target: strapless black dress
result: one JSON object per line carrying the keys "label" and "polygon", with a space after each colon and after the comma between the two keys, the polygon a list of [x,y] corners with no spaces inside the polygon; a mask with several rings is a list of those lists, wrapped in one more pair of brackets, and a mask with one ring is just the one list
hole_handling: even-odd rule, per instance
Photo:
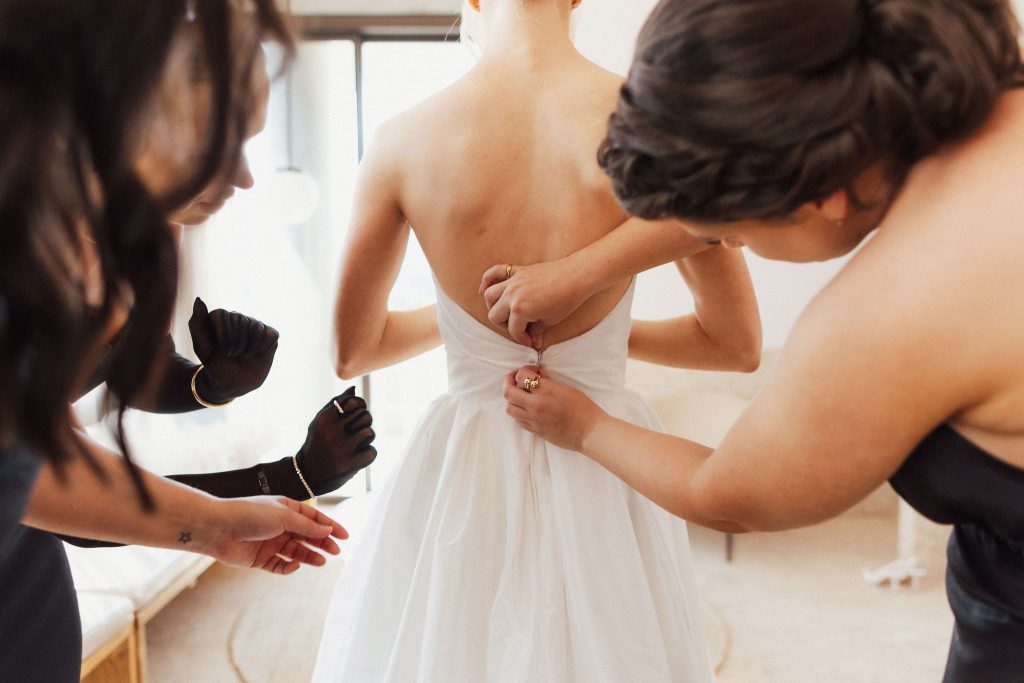
{"label": "strapless black dress", "polygon": [[923,440],[890,481],[899,495],[928,519],[954,526],[948,545],[947,594],[956,621],[944,679],[945,683],[1018,683],[1024,680],[1024,471],[994,457],[944,425]]}

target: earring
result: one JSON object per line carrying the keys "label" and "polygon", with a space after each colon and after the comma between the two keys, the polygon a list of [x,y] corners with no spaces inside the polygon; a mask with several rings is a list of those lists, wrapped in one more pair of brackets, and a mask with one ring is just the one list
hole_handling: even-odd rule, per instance
{"label": "earring", "polygon": [[469,0],[469,5],[475,10],[479,11],[480,7],[479,0]]}

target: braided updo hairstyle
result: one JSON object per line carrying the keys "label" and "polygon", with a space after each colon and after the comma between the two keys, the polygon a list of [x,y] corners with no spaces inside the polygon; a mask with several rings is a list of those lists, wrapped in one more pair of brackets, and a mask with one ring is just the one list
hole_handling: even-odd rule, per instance
{"label": "braided updo hairstyle", "polygon": [[868,167],[884,159],[895,187],[914,163],[946,143],[970,134],[987,118],[1001,92],[1022,82],[1017,22],[1006,0],[661,0],[641,32],[633,64],[599,153],[599,163],[612,179],[615,192],[627,212],[645,218],[674,217],[712,223],[785,217],[804,204],[845,188]]}

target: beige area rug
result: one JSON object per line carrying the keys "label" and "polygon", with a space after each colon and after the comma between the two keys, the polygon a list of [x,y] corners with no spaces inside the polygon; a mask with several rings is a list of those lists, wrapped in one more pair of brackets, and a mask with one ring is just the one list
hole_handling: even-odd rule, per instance
{"label": "beige area rug", "polygon": [[[814,528],[774,534],[738,535],[733,563],[725,562],[722,535],[705,530],[690,529],[697,577],[706,607],[705,620],[712,660],[718,663],[720,683],[933,683],[941,679],[952,622],[939,575],[926,580],[919,591],[869,587],[860,576],[862,568],[880,566],[895,557],[895,520],[892,516],[850,514]],[[325,569],[302,570],[288,578],[216,566],[204,575],[195,589],[184,593],[151,622],[149,630],[150,680],[155,683],[301,683],[311,676],[325,613],[344,562],[334,560]],[[356,530],[359,513],[342,509],[337,517]]]}
{"label": "beige area rug", "polygon": [[[286,681],[309,681],[313,671],[313,660],[311,654],[315,655],[323,619],[324,599],[318,595],[266,597],[254,601],[244,607],[238,617],[229,644],[229,656],[239,679],[251,683],[274,683]],[[272,642],[268,648],[268,631],[273,633]]]}

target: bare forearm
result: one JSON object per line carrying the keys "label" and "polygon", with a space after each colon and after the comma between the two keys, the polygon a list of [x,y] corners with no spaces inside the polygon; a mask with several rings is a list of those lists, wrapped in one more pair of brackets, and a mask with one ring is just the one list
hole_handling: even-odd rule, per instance
{"label": "bare forearm", "polygon": [[64,482],[60,480],[52,466],[48,465],[40,472],[23,520],[27,525],[62,534],[119,543],[183,549],[204,552],[204,547],[212,540],[209,522],[215,515],[215,501],[212,497],[142,470],[143,479],[156,504],[156,510],[151,513],[143,512],[137,493],[121,458],[90,442],[87,446],[92,453],[106,480],[101,480],[79,456],[64,466]]}
{"label": "bare forearm", "polygon": [[576,279],[582,288],[581,298],[589,297],[616,282],[657,266],[688,257],[708,249],[707,244],[692,237],[676,221],[660,221],[652,222],[631,218],[602,238],[567,257],[567,265],[571,265]]}
{"label": "bare forearm", "polygon": [[760,365],[761,345],[761,326],[756,298],[742,252],[724,247],[716,247],[676,262],[677,267],[694,297],[695,310],[693,314],[663,321],[638,321],[634,323],[629,344],[630,356],[636,359],[669,366],[711,370],[754,371]]}
{"label": "bare forearm", "polygon": [[706,494],[696,482],[699,474],[713,451],[706,446],[666,434],[647,430],[602,413],[596,417],[587,430],[582,445],[583,452],[642,494],[669,512],[690,522],[721,531],[737,533],[748,531],[748,527],[733,520],[721,519],[713,511]]}
{"label": "bare forearm", "polygon": [[634,321],[629,340],[629,357],[640,361],[673,367],[705,370],[750,372],[757,369],[759,350],[754,347],[724,345],[711,338],[704,329],[694,314],[671,319],[656,321]]}
{"label": "bare forearm", "polygon": [[355,330],[349,335],[339,329],[339,345],[335,368],[340,378],[348,379],[407,360],[440,345],[441,339],[436,316],[436,305],[410,311],[389,311],[377,335],[359,335]]}
{"label": "bare forearm", "polygon": [[729,368],[752,372],[759,366],[762,347],[762,332],[758,306],[751,279],[742,250],[720,246],[677,262],[677,266],[693,296],[695,308],[694,314],[703,334],[715,349],[712,353],[717,356],[730,356],[734,359]]}

